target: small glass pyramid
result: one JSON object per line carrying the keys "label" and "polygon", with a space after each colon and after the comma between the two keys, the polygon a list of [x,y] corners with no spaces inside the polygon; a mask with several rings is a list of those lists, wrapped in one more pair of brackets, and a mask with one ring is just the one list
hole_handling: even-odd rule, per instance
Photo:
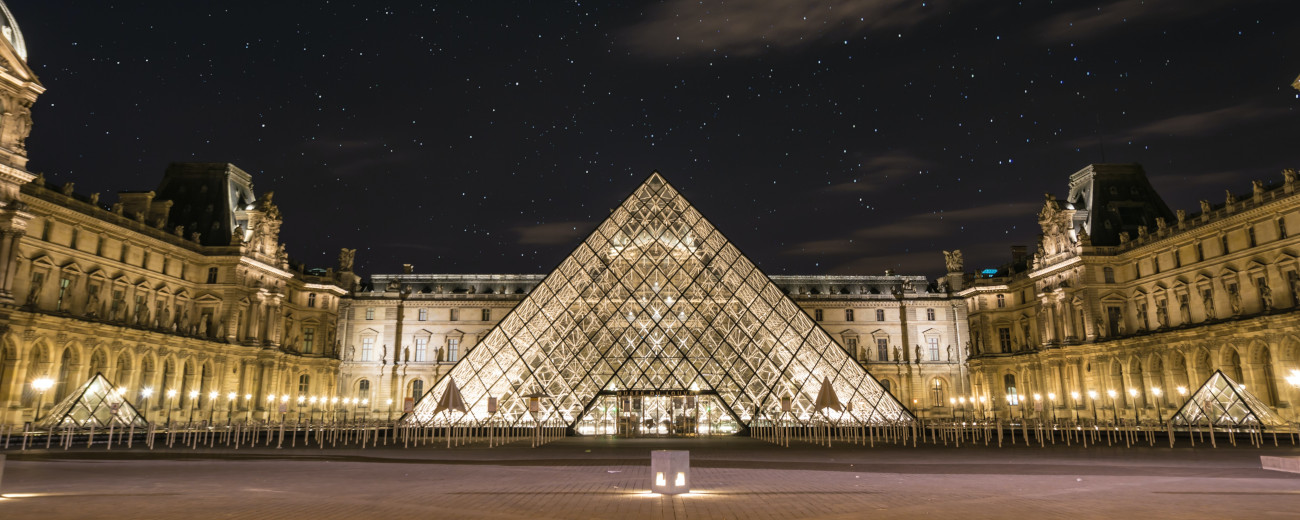
{"label": "small glass pyramid", "polygon": [[[597,405],[597,397],[636,395],[670,396],[694,406],[700,396],[708,397],[708,410],[740,427],[782,419],[804,421],[823,416],[846,426],[914,421],[914,416],[732,244],[656,172],[637,189],[425,395],[403,420],[409,424],[493,423],[509,425],[559,420],[572,428],[615,406]],[[826,380],[846,406],[825,416],[815,410],[815,399]],[[468,411],[435,413],[439,399],[454,379]],[[489,413],[489,397],[498,403],[497,413]],[[789,413],[783,413],[782,398],[790,399]]]}
{"label": "small glass pyramid", "polygon": [[116,423],[118,427],[127,427],[133,424],[137,427],[147,427],[147,423],[141,415],[100,372],[93,377],[52,408],[51,412],[35,426],[39,429],[55,429],[68,426],[79,427],[93,426],[106,429],[111,423]]}
{"label": "small glass pyramid", "polygon": [[1212,424],[1219,427],[1285,427],[1286,423],[1267,405],[1217,369],[1172,417],[1174,424],[1186,426],[1206,425]]}

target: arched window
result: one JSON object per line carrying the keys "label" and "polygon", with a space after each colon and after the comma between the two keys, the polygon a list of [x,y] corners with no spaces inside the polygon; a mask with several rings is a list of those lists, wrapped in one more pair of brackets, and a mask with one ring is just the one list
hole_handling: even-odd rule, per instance
{"label": "arched window", "polygon": [[1001,294],[996,294],[996,308],[1004,308],[1006,302],[1005,295]]}
{"label": "arched window", "polygon": [[412,381],[411,386],[411,398],[415,401],[419,401],[422,396],[424,392],[424,383],[422,379],[417,379]]}
{"label": "arched window", "polygon": [[357,399],[370,399],[370,390],[371,388],[370,383],[367,379],[363,379],[359,381],[358,386]]}
{"label": "arched window", "polygon": [[316,305],[316,301],[317,297],[316,293],[309,293],[307,301],[307,306],[313,309]]}
{"label": "arched window", "polygon": [[1009,404],[1014,405],[1018,405],[1019,403],[1020,397],[1017,392],[1015,376],[1012,374],[1006,374],[1004,377],[1004,391]]}
{"label": "arched window", "polygon": [[938,378],[934,378],[931,383],[932,404],[933,402],[935,406],[942,406],[945,401],[945,391],[942,380]]}
{"label": "arched window", "polygon": [[884,391],[892,394],[891,389],[891,384],[890,380],[885,379],[879,381]]}
{"label": "arched window", "polygon": [[310,384],[310,376],[307,374],[301,374],[298,380],[298,391],[300,395],[305,395],[309,394]]}

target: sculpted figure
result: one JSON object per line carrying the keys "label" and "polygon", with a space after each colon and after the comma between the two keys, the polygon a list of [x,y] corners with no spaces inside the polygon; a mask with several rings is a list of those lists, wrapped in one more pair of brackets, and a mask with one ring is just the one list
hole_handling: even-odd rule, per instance
{"label": "sculpted figure", "polygon": [[901,349],[898,345],[894,345],[894,360],[896,363],[900,361],[901,361]]}
{"label": "sculpted figure", "polygon": [[1207,320],[1211,320],[1216,319],[1216,314],[1213,299],[1212,292],[1208,290],[1203,293],[1203,307],[1204,305]]}
{"label": "sculpted figure", "polygon": [[922,348],[918,343],[915,347],[915,361],[917,364],[921,364],[922,354]]}
{"label": "sculpted figure", "polygon": [[1239,291],[1233,286],[1229,291],[1229,301],[1231,310],[1233,315],[1236,316],[1241,314],[1241,300]]}
{"label": "sculpted figure", "polygon": [[1272,292],[1268,285],[1264,284],[1260,284],[1260,295],[1262,304],[1265,312],[1268,312],[1272,310],[1274,303]]}

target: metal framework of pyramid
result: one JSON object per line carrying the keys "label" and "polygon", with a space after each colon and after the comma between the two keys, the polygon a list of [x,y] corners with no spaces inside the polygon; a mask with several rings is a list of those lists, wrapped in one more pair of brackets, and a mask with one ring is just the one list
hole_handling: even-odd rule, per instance
{"label": "metal framework of pyramid", "polygon": [[133,405],[101,373],[97,374],[52,408],[51,412],[35,426],[39,429],[59,428],[68,426],[79,427],[93,426],[107,428],[112,422],[123,428],[133,424],[137,427],[148,427],[147,422]]}
{"label": "metal framework of pyramid", "polygon": [[[483,423],[530,424],[536,420],[560,420],[572,427],[591,414],[596,397],[618,391],[709,393],[742,425],[766,424],[780,417],[805,421],[815,416],[815,400],[826,380],[845,403],[844,409],[829,416],[843,425],[912,422],[916,418],[693,207],[656,171],[637,189],[426,394],[404,421],[409,424]],[[438,398],[454,379],[468,409],[463,413],[436,413]],[[488,414],[489,397],[498,399],[498,413]],[[544,396],[530,414],[528,396]],[[782,414],[781,398],[790,398],[790,413]]]}
{"label": "metal framework of pyramid", "polygon": [[1259,427],[1268,428],[1285,427],[1286,423],[1267,405],[1217,369],[1172,417],[1175,424],[1187,426],[1202,424],[1211,424],[1222,427]]}

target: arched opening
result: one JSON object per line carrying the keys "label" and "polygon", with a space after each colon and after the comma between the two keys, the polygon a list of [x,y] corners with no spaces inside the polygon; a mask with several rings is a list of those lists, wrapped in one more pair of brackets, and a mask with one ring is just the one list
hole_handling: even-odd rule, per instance
{"label": "arched opening", "polygon": [[941,378],[932,378],[929,388],[932,406],[937,407],[943,407],[946,400],[946,386]]}
{"label": "arched opening", "polygon": [[88,380],[96,374],[102,374],[106,376],[111,375],[107,373],[107,357],[103,350],[98,349],[91,355],[88,368],[84,379]]}
{"label": "arched opening", "polygon": [[1276,383],[1275,373],[1270,350],[1267,346],[1261,345],[1257,352],[1257,362],[1259,367],[1260,381],[1262,388],[1255,394],[1271,407],[1276,407],[1278,404],[1278,391]]}
{"label": "arched opening", "polygon": [[1231,347],[1225,347],[1226,350],[1222,356],[1224,362],[1222,366],[1222,371],[1238,384],[1244,384],[1243,370],[1240,356],[1237,350]]}
{"label": "arched opening", "polygon": [[75,357],[70,346],[64,349],[60,361],[59,369],[56,381],[56,390],[54,394],[53,402],[58,402],[65,398],[72,389],[70,386],[72,383],[71,378],[73,373],[72,367]]}
{"label": "arched opening", "polygon": [[1106,395],[1113,400],[1113,407],[1127,407],[1128,405],[1125,387],[1124,370],[1122,365],[1117,359],[1111,362],[1111,371],[1109,385],[1106,389]]}
{"label": "arched opening", "polygon": [[418,402],[424,394],[424,381],[418,378],[411,381],[409,386],[410,390],[408,395],[413,399],[413,402]]}

